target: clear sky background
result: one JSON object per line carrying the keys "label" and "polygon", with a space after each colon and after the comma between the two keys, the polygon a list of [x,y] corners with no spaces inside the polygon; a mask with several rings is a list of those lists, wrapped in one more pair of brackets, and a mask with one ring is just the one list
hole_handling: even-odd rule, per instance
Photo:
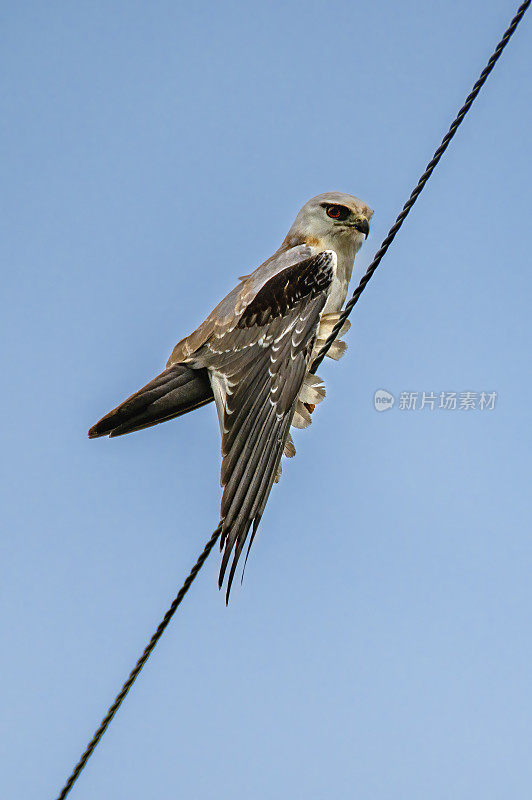
{"label": "clear sky background", "polygon": [[[517,7],[507,0],[367,2],[20,2],[1,6],[2,134],[2,416],[1,699],[2,797],[19,799],[54,798],[219,519],[219,433],[213,405],[172,423],[117,440],[88,441],[86,431],[99,417],[161,370],[175,342],[198,324],[237,279],[275,251],[301,205],[313,194],[338,189],[358,195],[375,209],[371,235],[357,259],[357,277],[368,263]],[[529,797],[532,790],[530,411],[531,48],[532,18],[527,16],[354,313],[347,357],[320,367],[329,392],[309,431],[296,432],[297,454],[274,489],[241,586],[237,581],[228,610],[216,585],[220,556],[213,554],[72,793],[79,800],[139,800],[146,797],[233,800],[292,798],[348,800],[490,800]],[[497,391],[495,410],[400,410],[376,413],[372,394],[381,387],[391,392]]]}

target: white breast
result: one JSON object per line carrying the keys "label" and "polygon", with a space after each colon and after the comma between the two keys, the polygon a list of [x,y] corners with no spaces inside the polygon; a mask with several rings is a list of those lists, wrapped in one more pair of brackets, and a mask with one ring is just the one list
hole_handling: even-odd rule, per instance
{"label": "white breast", "polygon": [[329,295],[322,313],[328,313],[340,311],[347,295],[348,281],[345,279],[341,279],[336,272]]}

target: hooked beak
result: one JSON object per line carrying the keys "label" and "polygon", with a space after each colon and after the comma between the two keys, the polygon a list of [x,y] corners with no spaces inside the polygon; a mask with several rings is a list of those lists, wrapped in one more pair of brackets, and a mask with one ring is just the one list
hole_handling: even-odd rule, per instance
{"label": "hooked beak", "polygon": [[367,239],[370,229],[369,222],[366,218],[362,218],[356,221],[354,225],[355,229],[364,234],[366,239]]}

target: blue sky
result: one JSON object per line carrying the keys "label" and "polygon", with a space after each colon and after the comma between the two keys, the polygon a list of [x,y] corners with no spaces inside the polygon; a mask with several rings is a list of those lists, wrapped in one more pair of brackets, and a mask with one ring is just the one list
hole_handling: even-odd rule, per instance
{"label": "blue sky", "polygon": [[[338,189],[360,196],[375,209],[370,238],[357,258],[357,277],[365,268],[515,10],[513,1],[354,2],[192,3],[152,2],[4,3],[0,51],[4,105],[1,225],[3,394],[1,739],[3,794],[23,799],[55,796],[214,527],[219,509],[219,434],[213,406],[166,425],[116,440],[87,441],[86,431],[101,415],[160,371],[176,341],[196,326],[237,280],[276,249],[301,204],[318,192]],[[274,489],[248,564],[243,587],[236,585],[228,610],[216,586],[219,557],[213,554],[72,793],[79,800],[189,797],[200,800],[293,798],[379,800],[492,800],[531,794],[531,727],[530,352],[531,18],[519,30],[356,309],[344,361],[321,366],[329,393],[310,430],[296,434],[297,454]],[[497,391],[496,409],[479,411],[398,408],[400,392]],[[382,387],[398,398],[392,410],[377,414],[372,395]]]}

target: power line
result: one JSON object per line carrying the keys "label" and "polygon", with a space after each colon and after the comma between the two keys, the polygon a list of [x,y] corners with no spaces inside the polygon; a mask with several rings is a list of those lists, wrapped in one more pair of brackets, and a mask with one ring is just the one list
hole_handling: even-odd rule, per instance
{"label": "power line", "polygon": [[221,532],[221,523],[212,535],[188,576],[152,637],[107,713],[59,795],[57,800],[63,800],[68,794],[109,725],[150,655],[206,560],[219,537]]}
{"label": "power line", "polygon": [[416,201],[469,110],[529,6],[531,0],[522,3],[479,77],[473,88],[425,170],[390,230],[381,245],[351,298],[346,305],[332,331],[314,361],[311,372],[315,373],[360,297]]}
{"label": "power line", "polygon": [[[529,6],[531,0],[522,3],[479,77],[473,88],[411,194],[380,247],[313,364],[312,372],[316,371],[360,297],[423,189],[473,103]],[[220,536],[221,523],[212,535],[181,588],[120,691],[58,796],[57,800],[64,800],[67,796],[109,725],[165,630]]]}

